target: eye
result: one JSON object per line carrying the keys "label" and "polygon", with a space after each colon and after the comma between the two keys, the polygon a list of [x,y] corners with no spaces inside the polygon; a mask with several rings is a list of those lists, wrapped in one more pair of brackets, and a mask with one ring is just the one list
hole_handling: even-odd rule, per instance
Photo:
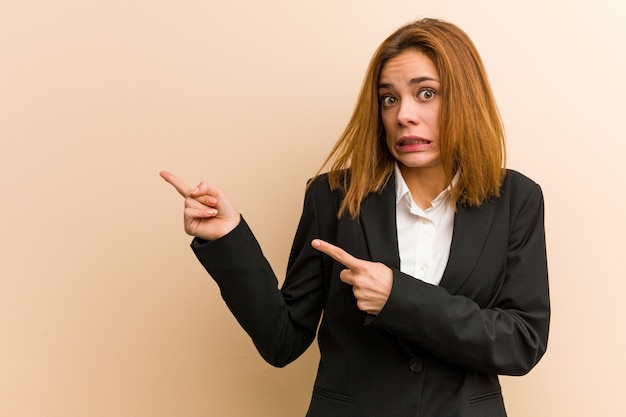
{"label": "eye", "polygon": [[390,95],[385,95],[380,98],[380,102],[383,107],[389,107],[396,103],[397,101],[398,100],[394,97]]}
{"label": "eye", "polygon": [[428,88],[426,89],[419,90],[418,97],[421,100],[427,101],[431,100],[435,97],[436,93],[437,92],[433,89]]}

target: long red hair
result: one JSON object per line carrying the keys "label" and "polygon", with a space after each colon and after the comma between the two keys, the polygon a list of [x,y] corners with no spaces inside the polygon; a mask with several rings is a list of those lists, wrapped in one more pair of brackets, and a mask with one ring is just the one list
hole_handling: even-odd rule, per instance
{"label": "long red hair", "polygon": [[453,203],[471,206],[479,205],[491,196],[497,196],[504,176],[505,154],[504,129],[482,61],[472,41],[461,29],[450,23],[434,19],[422,19],[399,28],[378,47],[369,64],[353,114],[344,131],[332,149],[318,174],[327,168],[331,189],[343,189],[345,196],[337,215],[349,214],[353,218],[358,217],[361,202],[370,194],[381,190],[393,172],[395,161],[386,145],[385,132],[380,116],[378,86],[381,70],[387,61],[408,49],[416,49],[423,52],[434,62],[440,77],[442,102],[439,118],[439,132],[441,157],[448,184],[456,174],[458,179],[450,190]]}

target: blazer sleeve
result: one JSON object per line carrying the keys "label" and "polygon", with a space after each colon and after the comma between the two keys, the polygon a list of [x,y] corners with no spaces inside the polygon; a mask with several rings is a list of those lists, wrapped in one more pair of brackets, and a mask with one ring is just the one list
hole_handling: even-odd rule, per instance
{"label": "blazer sleeve", "polygon": [[[392,290],[387,303],[378,316],[369,316],[366,325],[370,327],[384,329],[404,340],[437,356],[454,365],[480,372],[496,374],[521,375],[527,373],[539,360],[545,352],[547,345],[550,313],[544,225],[544,208],[542,192],[538,184],[532,183],[516,199],[520,201],[509,208],[508,241],[502,242],[506,249],[505,260],[489,259],[490,254],[482,254],[490,264],[503,265],[497,287],[493,288],[493,298],[486,305],[482,305],[461,292],[453,294],[444,288],[428,284],[395,270]],[[467,282],[482,282],[481,277],[472,275]]]}
{"label": "blazer sleeve", "polygon": [[325,286],[323,272],[323,259],[310,245],[311,240],[318,235],[318,226],[315,199],[310,189],[305,197],[304,208],[293,243],[285,281],[281,289],[278,288],[278,281],[257,240],[243,217],[239,225],[227,235],[214,241],[205,241],[195,237],[191,246],[198,259],[218,285],[222,298],[239,323],[251,338],[261,356],[273,366],[282,367],[299,357],[310,345],[314,339],[325,299]]}

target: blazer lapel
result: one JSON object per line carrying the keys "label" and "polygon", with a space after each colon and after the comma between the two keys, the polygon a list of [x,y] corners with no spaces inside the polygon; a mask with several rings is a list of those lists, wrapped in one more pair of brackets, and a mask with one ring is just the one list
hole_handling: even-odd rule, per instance
{"label": "blazer lapel", "polygon": [[[492,207],[487,204],[477,207],[470,207],[460,206],[455,214],[453,235],[448,263],[445,269],[440,285],[451,293],[456,293],[467,279],[477,262],[493,221],[494,213]],[[397,236],[396,213],[395,180],[393,174],[381,192],[369,195],[361,204],[360,221],[368,247],[371,260],[383,263],[392,268],[400,269],[400,261]]]}
{"label": "blazer lapel", "polygon": [[381,262],[392,268],[399,269],[400,262],[397,237],[396,216],[395,180],[392,174],[381,192],[369,195],[361,204],[360,218],[360,222],[364,232],[370,255],[372,261]]}
{"label": "blazer lapel", "polygon": [[477,207],[471,207],[459,206],[455,215],[453,235],[450,251],[449,260],[439,286],[446,288],[452,294],[456,293],[467,279],[477,262],[490,229],[493,220],[494,214],[492,207],[487,204]]}

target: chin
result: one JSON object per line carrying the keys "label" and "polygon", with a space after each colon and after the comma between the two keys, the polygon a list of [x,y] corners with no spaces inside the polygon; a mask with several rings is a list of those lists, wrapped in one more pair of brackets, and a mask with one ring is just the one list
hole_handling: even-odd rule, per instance
{"label": "chin", "polygon": [[442,167],[441,161],[437,160],[406,160],[398,159],[399,163],[407,168],[413,168],[417,169],[422,168],[431,168]]}

